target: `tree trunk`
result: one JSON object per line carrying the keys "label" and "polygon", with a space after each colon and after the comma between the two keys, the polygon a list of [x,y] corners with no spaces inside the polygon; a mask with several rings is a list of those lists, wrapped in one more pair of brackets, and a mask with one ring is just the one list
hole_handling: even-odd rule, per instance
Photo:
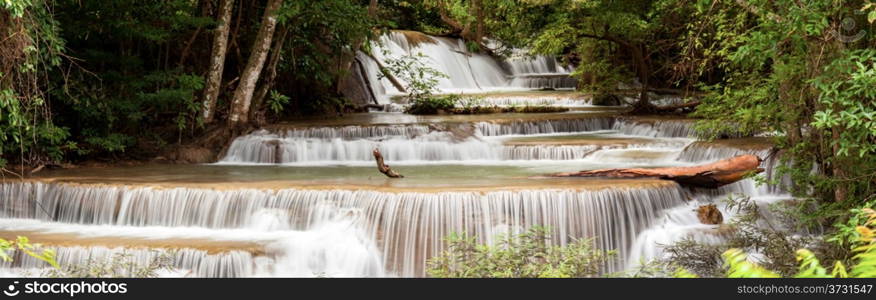
{"label": "tree trunk", "polygon": [[219,11],[217,28],[215,28],[213,46],[211,55],[210,68],[207,77],[206,87],[204,93],[204,99],[202,111],[202,117],[205,124],[211,123],[214,119],[215,115],[215,108],[221,85],[222,77],[224,70],[224,64],[227,51],[229,28],[234,0],[222,0]]}
{"label": "tree trunk", "polygon": [[[833,177],[838,180],[835,187],[834,194],[834,202],[844,202],[848,197],[848,189],[844,181],[847,176],[845,171],[842,167],[842,160],[838,157],[840,148],[839,143],[835,143],[832,148],[833,152],[832,154],[833,158],[831,162]],[[833,140],[835,141],[840,140],[841,128],[834,127],[831,131]]]}
{"label": "tree trunk", "polygon": [[653,108],[650,103],[648,94],[650,69],[645,54],[644,46],[642,46],[637,43],[632,43],[630,46],[631,53],[633,57],[634,64],[636,65],[637,76],[641,84],[639,100],[634,105],[634,112],[639,112],[648,113]]}
{"label": "tree trunk", "polygon": [[244,123],[248,122],[250,105],[254,91],[262,70],[268,53],[270,48],[277,21],[277,12],[283,0],[269,0],[264,12],[263,19],[258,32],[251,52],[245,68],[241,75],[241,79],[234,94],[231,106],[231,113],[228,120],[230,125],[235,127]]}
{"label": "tree trunk", "polygon": [[191,38],[188,40],[183,49],[181,53],[179,62],[178,64],[180,68],[184,68],[185,66],[186,60],[190,51],[191,47],[195,42],[203,29],[203,27],[202,26],[198,26],[196,30],[193,34]]}
{"label": "tree trunk", "polygon": [[377,15],[378,4],[378,0],[370,0],[369,6],[368,9],[368,15],[372,17],[376,17]]}
{"label": "tree trunk", "polygon": [[738,156],[713,163],[699,166],[687,167],[652,168],[607,169],[566,173],[558,173],[549,175],[555,177],[601,177],[624,178],[656,178],[676,181],[681,185],[694,187],[715,188],[741,180],[747,175],[761,172],[765,169],[759,168],[762,159],[754,155],[747,154]]}
{"label": "tree trunk", "polygon": [[482,0],[473,0],[472,5],[474,9],[474,15],[476,19],[475,38],[479,46],[483,46],[482,41],[485,36],[484,15],[482,4]]}
{"label": "tree trunk", "polygon": [[[358,38],[351,43],[352,47],[351,51],[342,53],[339,59],[338,70],[335,72],[336,76],[334,82],[334,89],[336,93],[341,94],[342,81],[349,76],[344,72],[353,72],[351,69],[357,53],[362,47],[362,46],[366,41],[364,36],[359,38]],[[368,11],[368,16],[373,19],[377,18],[378,0],[370,0]]]}
{"label": "tree trunk", "polygon": [[274,84],[277,75],[277,71],[276,69],[282,54],[282,49],[284,45],[286,36],[288,32],[288,27],[282,26],[278,34],[278,37],[275,41],[268,61],[267,72],[266,76],[259,87],[254,96],[251,112],[251,118],[262,112],[264,104],[264,100]]}

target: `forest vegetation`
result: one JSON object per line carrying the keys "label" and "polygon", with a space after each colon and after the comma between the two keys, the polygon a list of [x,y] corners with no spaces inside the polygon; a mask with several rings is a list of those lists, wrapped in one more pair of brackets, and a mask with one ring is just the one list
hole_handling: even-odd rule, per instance
{"label": "forest vegetation", "polygon": [[[526,49],[530,54],[556,56],[563,65],[573,66],[579,92],[599,98],[622,93],[617,86],[638,82],[628,114],[689,113],[702,136],[713,139],[768,134],[784,164],[780,171],[793,179],[796,202],[784,209],[804,228],[821,227],[826,232],[820,241],[791,241],[771,249],[773,241],[739,241],[736,248],[762,242],[776,258],[771,266],[741,266],[740,254],[727,248],[702,250],[727,262],[728,274],[721,274],[722,263],[697,267],[679,260],[672,265],[684,269],[675,275],[734,276],[741,267],[764,276],[829,275],[816,258],[830,265],[853,266],[866,257],[871,270],[837,268],[835,274],[873,276],[873,214],[876,198],[876,3],[869,0],[693,0],[252,0],[0,0],[0,167],[4,176],[24,176],[40,169],[90,162],[161,161],[204,162],[212,160],[236,136],[264,125],[315,115],[342,115],[360,109],[341,93],[356,54],[389,30],[404,30],[463,39],[469,51],[503,58],[514,49]],[[450,253],[433,261],[432,276],[591,276],[595,265],[612,254],[590,251],[586,240],[564,249],[535,248],[525,236],[516,251],[494,253],[521,273],[475,265],[476,269],[460,270],[451,266],[477,260],[488,251],[459,236],[454,245],[471,253]],[[384,76],[397,76],[418,84],[405,90],[414,103],[409,113],[429,113],[452,107],[461,96],[431,94],[437,75],[416,67],[416,56],[388,62]],[[651,92],[672,92],[689,99],[683,110],[652,104]],[[548,263],[536,266],[509,261],[514,257],[531,255],[525,251],[544,252]],[[675,245],[676,257],[691,257],[703,244]],[[206,153],[207,158],[186,159],[192,149]],[[457,113],[477,113],[480,108],[468,107]],[[26,241],[4,246],[22,248]],[[798,269],[798,258],[807,268]]]}

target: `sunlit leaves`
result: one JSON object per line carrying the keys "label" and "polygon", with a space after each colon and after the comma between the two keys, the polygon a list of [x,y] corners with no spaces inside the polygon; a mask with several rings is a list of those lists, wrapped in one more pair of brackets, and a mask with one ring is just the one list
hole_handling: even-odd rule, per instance
{"label": "sunlit leaves", "polygon": [[0,3],[0,8],[7,10],[14,17],[19,18],[23,16],[25,12],[32,4],[32,0],[2,0]]}
{"label": "sunlit leaves", "polygon": [[729,278],[777,278],[781,276],[760,266],[749,261],[747,255],[739,249],[729,249],[722,255],[725,262],[725,266],[727,270],[726,276]]}
{"label": "sunlit leaves", "polygon": [[29,256],[45,262],[55,268],[60,268],[55,258],[57,256],[53,250],[44,248],[38,244],[32,244],[28,238],[23,236],[19,236],[14,240],[0,239],[0,259],[6,262],[12,261],[12,256],[10,255],[16,251],[20,251]]}

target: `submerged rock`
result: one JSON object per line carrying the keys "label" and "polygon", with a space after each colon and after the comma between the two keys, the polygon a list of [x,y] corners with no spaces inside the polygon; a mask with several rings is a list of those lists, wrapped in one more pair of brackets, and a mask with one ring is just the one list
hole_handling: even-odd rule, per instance
{"label": "submerged rock", "polygon": [[721,212],[717,208],[714,204],[699,206],[697,210],[697,216],[701,223],[711,225],[717,225],[723,223],[723,216]]}

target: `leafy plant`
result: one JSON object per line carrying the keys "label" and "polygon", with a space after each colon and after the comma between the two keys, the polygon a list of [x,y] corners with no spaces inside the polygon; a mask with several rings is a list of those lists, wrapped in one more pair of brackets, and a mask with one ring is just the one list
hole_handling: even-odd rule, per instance
{"label": "leafy plant", "polygon": [[[810,250],[802,249],[796,251],[796,258],[799,267],[793,277],[806,278],[843,278],[847,277],[858,278],[871,278],[876,277],[876,231],[876,211],[868,208],[862,211],[867,214],[868,218],[864,225],[856,227],[861,236],[856,240],[855,254],[854,259],[856,263],[847,269],[840,261],[836,261],[830,272],[822,266],[818,258]],[[729,278],[772,278],[781,277],[779,274],[749,260],[746,254],[741,249],[729,249],[723,253],[724,267],[726,271],[725,275]],[[681,269],[678,274],[685,277],[690,277],[691,273]]]}
{"label": "leafy plant", "polygon": [[[408,100],[413,103],[430,98],[436,90],[441,78],[447,78],[449,77],[445,74],[424,64],[425,56],[419,52],[415,54],[407,54],[397,58],[388,58],[385,60],[386,66],[386,71],[406,83],[405,87]],[[381,73],[378,78],[385,78],[388,74]],[[384,56],[389,56],[389,52],[384,49]],[[440,102],[441,100],[435,100]]]}
{"label": "leafy plant", "polygon": [[285,106],[289,103],[290,99],[289,97],[280,93],[273,89],[270,93],[270,97],[268,100],[268,106],[270,110],[276,114],[282,111]]}
{"label": "leafy plant", "polygon": [[12,261],[12,258],[11,254],[16,251],[20,251],[27,255],[47,263],[55,268],[59,268],[59,266],[55,259],[55,252],[50,249],[45,249],[39,244],[32,244],[27,237],[19,236],[14,240],[0,239],[0,259],[7,262]]}
{"label": "leafy plant", "polygon": [[565,246],[549,245],[550,233],[546,228],[534,227],[525,232],[517,235],[508,235],[501,237],[495,245],[478,244],[475,237],[463,234],[452,234],[447,239],[448,249],[439,255],[428,260],[428,274],[433,277],[473,278],[490,277],[512,278],[559,277],[594,277],[599,275],[602,266],[614,255],[614,251],[605,251],[593,248],[592,239],[574,240]]}
{"label": "leafy plant", "polygon": [[424,96],[414,99],[404,112],[411,114],[425,115],[430,114],[436,114],[440,111],[444,111],[446,112],[452,110],[460,99],[460,95],[450,94],[451,95],[431,96]]}

